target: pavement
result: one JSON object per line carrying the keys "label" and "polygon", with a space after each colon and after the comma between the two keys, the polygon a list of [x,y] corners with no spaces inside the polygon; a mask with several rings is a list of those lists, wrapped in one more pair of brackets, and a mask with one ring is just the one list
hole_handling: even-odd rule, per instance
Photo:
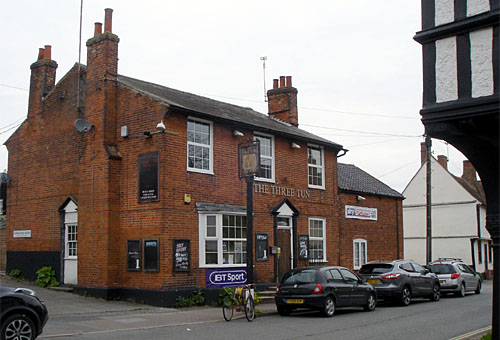
{"label": "pavement", "polygon": [[[208,306],[184,308],[164,308],[123,301],[107,301],[90,297],[85,297],[70,293],[60,289],[41,288],[30,282],[16,280],[4,275],[0,275],[0,286],[29,288],[36,291],[37,295],[46,305],[49,311],[49,320],[40,339],[68,337],[80,334],[94,334],[120,330],[124,331],[182,326],[190,327],[188,325],[218,322],[225,322],[223,317],[221,308]],[[272,303],[261,303],[256,306],[258,312],[256,316],[258,318],[277,314],[276,305]],[[490,330],[484,329],[468,333],[450,340],[478,340]],[[236,311],[233,320],[244,319],[244,313]]]}

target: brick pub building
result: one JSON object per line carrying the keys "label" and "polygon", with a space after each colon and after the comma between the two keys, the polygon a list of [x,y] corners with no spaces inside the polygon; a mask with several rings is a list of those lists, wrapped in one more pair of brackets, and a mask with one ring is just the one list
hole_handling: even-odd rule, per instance
{"label": "brick pub building", "polygon": [[[298,128],[297,89],[293,87],[291,77],[279,77],[268,92],[269,114],[261,114],[250,109],[210,99],[124,76],[118,73],[118,36],[112,33],[112,11],[107,9],[103,31],[101,24],[96,24],[94,37],[87,41],[87,66],[77,64],[56,84],[57,63],[51,59],[51,46],[40,49],[38,59],[31,67],[28,118],[8,140],[10,182],[7,195],[7,271],[20,268],[24,277],[34,279],[36,270],[44,266],[53,266],[61,282],[73,285],[75,291],[105,298],[133,297],[138,301],[159,305],[173,305],[177,296],[193,288],[215,288],[245,282],[247,246],[246,182],[238,176],[238,145],[248,139],[260,141],[261,170],[253,185],[253,225],[254,281],[262,285],[273,283],[285,270],[314,263],[339,264],[353,268],[353,239],[342,242],[341,220],[337,166],[337,158],[346,153],[342,146]],[[402,235],[401,196],[391,205],[389,227],[378,228],[376,233],[360,233],[369,241],[368,260],[398,258],[402,256],[402,238],[395,238],[392,234]],[[368,209],[375,209],[386,201],[382,198],[363,204]],[[281,254],[273,254],[278,246]]]}

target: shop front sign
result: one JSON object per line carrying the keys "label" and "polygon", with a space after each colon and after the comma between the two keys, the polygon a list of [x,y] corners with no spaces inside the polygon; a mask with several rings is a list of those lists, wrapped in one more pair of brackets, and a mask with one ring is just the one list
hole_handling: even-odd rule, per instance
{"label": "shop front sign", "polygon": [[245,284],[247,281],[247,274],[245,268],[230,268],[226,269],[206,269],[206,288],[214,288],[228,286],[237,286]]}
{"label": "shop front sign", "polygon": [[346,205],[345,208],[345,217],[348,218],[356,219],[373,220],[377,221],[377,209],[375,208],[371,208],[354,206]]}

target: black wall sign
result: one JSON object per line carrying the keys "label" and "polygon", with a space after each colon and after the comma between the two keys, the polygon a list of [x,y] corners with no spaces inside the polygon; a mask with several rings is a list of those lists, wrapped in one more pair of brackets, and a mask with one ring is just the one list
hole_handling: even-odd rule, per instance
{"label": "black wall sign", "polygon": [[259,260],[264,261],[269,259],[268,248],[268,234],[266,233],[257,233],[256,236],[256,256],[257,260]]}
{"label": "black wall sign", "polygon": [[145,239],[144,242],[144,271],[159,271],[159,240],[155,239]]}
{"label": "black wall sign", "polygon": [[139,202],[159,201],[159,191],[158,187],[159,177],[159,152],[154,152],[152,153],[144,154],[139,156],[138,163],[139,182],[138,189],[138,198]]}
{"label": "black wall sign", "polygon": [[173,240],[174,262],[174,272],[190,272],[190,240],[182,239]]}
{"label": "black wall sign", "polygon": [[299,235],[298,239],[299,247],[299,259],[305,260],[303,259],[308,259],[309,241],[309,235]]}
{"label": "black wall sign", "polygon": [[141,269],[141,259],[142,255],[141,248],[141,240],[127,240],[127,270],[130,271],[140,271]]}

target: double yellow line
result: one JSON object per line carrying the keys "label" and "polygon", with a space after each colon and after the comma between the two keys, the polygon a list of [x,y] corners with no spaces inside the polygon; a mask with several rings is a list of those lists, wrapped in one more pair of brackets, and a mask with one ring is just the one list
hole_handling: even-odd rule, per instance
{"label": "double yellow line", "polygon": [[450,340],[464,340],[476,335],[486,332],[491,331],[491,326],[488,326],[481,329],[476,330],[462,335],[449,339]]}

